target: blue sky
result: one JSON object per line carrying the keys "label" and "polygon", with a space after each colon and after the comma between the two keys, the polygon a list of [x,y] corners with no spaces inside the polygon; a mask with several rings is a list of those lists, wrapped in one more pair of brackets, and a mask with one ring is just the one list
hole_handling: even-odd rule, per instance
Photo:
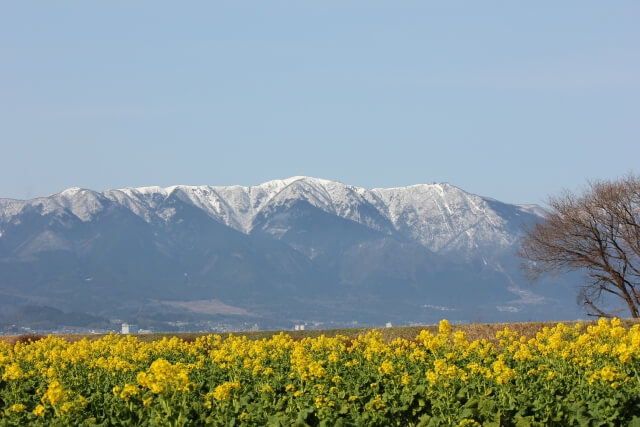
{"label": "blue sky", "polygon": [[588,179],[614,178],[629,172],[640,173],[640,2],[563,1],[517,2],[500,1],[382,2],[371,1],[209,2],[118,1],[102,2],[13,2],[0,4],[0,197],[28,198],[55,193],[73,185],[98,190],[130,186],[187,184],[248,185],[295,175],[315,176],[371,188],[409,185],[426,182],[448,182],[474,193],[516,203],[538,203],[563,189],[580,189]]}

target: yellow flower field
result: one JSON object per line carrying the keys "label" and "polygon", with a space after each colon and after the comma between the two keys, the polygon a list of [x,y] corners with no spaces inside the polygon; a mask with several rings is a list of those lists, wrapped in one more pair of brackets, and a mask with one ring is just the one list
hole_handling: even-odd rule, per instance
{"label": "yellow flower field", "polygon": [[294,339],[283,333],[264,340],[251,340],[246,337],[207,335],[188,343],[175,337],[146,343],[130,336],[110,335],[96,341],[83,340],[71,343],[54,337],[12,345],[0,341],[0,425],[380,425],[457,425],[461,426],[488,425],[640,425],[640,324],[625,330],[618,320],[601,319],[597,325],[568,327],[562,324],[543,330],[534,337],[523,337],[508,329],[498,332],[496,344],[483,340],[469,341],[463,331],[452,332],[448,321],[442,320],[437,335],[423,330],[414,340],[397,339],[387,344],[376,330],[354,339],[343,336]]}

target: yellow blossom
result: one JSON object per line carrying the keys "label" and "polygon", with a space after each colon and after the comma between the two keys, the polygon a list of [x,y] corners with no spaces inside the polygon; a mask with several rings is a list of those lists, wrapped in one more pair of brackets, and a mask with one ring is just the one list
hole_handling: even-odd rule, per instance
{"label": "yellow blossom", "polygon": [[19,413],[25,410],[26,408],[27,407],[23,404],[17,403],[18,404],[14,404],[10,407],[10,411],[15,413]]}
{"label": "yellow blossom", "polygon": [[42,403],[48,403],[53,406],[55,406],[62,402],[65,398],[67,393],[65,392],[60,383],[56,380],[55,380],[49,384],[46,392],[41,399]]}
{"label": "yellow blossom", "polygon": [[125,385],[119,395],[119,397],[126,401],[129,401],[131,397],[133,397],[137,395],[140,391],[139,387],[135,385],[131,384],[125,384]]}
{"label": "yellow blossom", "polygon": [[227,401],[231,399],[234,392],[240,389],[240,382],[226,382],[216,387],[212,395],[215,400],[220,401]]}
{"label": "yellow blossom", "polygon": [[378,369],[379,373],[386,375],[390,375],[394,373],[394,368],[393,363],[385,359]]}
{"label": "yellow blossom", "polygon": [[447,319],[443,319],[439,322],[438,333],[442,335],[447,335],[451,334],[451,326]]}
{"label": "yellow blossom", "polygon": [[5,367],[5,371],[3,375],[2,374],[2,379],[6,381],[11,381],[23,379],[29,377],[22,370],[19,364],[13,363]]}
{"label": "yellow blossom", "polygon": [[45,413],[45,407],[42,405],[37,405],[35,409],[33,410],[33,414],[37,417],[44,417]]}

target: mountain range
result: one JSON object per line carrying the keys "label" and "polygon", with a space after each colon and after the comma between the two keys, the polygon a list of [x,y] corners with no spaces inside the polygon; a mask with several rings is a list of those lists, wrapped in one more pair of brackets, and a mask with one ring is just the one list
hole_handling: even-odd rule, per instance
{"label": "mountain range", "polygon": [[450,184],[422,184],[405,187],[369,189],[317,178],[294,177],[253,186],[185,186],[128,188],[104,191],[71,188],[54,195],[28,200],[0,199],[0,313],[7,321],[18,307],[42,306],[64,312],[85,313],[102,318],[121,319],[159,329],[170,329],[179,324],[202,329],[203,325],[256,325],[261,328],[287,328],[294,324],[326,327],[343,325],[432,323],[444,317],[454,321],[570,320],[580,316],[570,278],[557,277],[531,285],[523,277],[516,254],[524,226],[540,221],[546,212],[537,205],[514,205],[468,193]]}

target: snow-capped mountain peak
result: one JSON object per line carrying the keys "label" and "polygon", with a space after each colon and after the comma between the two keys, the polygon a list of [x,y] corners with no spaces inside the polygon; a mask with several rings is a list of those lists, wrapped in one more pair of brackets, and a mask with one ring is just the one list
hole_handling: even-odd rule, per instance
{"label": "snow-capped mountain peak", "polygon": [[[25,201],[2,200],[0,221],[7,221],[27,207],[36,207],[43,216],[53,212],[66,212],[86,222],[110,204],[124,207],[148,222],[158,219],[168,221],[176,211],[166,206],[169,198],[177,198],[203,211],[213,219],[246,234],[251,233],[258,215],[264,216],[293,201],[304,202],[327,213],[356,222],[378,231],[399,233],[420,243],[433,251],[471,249],[488,244],[508,247],[515,241],[514,231],[508,220],[491,206],[497,201],[468,193],[448,183],[417,184],[405,187],[367,189],[329,180],[304,176],[268,181],[255,186],[198,186],[178,185],[167,187],[152,186],[111,190],[99,192],[73,187],[51,196]],[[527,214],[541,216],[545,210],[535,205],[510,206]]]}
{"label": "snow-capped mountain peak", "polygon": [[418,184],[406,187],[368,189],[324,179],[298,176],[251,186],[152,186],[96,191],[74,187],[53,195],[24,201],[0,198],[0,311],[16,304],[42,302],[71,310],[100,310],[111,317],[112,310],[156,313],[167,308],[156,300],[179,301],[221,300],[261,316],[291,316],[295,319],[339,316],[343,320],[379,321],[380,307],[400,321],[434,321],[433,307],[456,307],[454,312],[502,320],[504,307],[525,319],[540,308],[547,317],[560,310],[545,297],[523,298],[523,286],[514,252],[521,236],[521,224],[538,220],[543,212],[540,207],[511,205],[469,193],[447,183]]}

